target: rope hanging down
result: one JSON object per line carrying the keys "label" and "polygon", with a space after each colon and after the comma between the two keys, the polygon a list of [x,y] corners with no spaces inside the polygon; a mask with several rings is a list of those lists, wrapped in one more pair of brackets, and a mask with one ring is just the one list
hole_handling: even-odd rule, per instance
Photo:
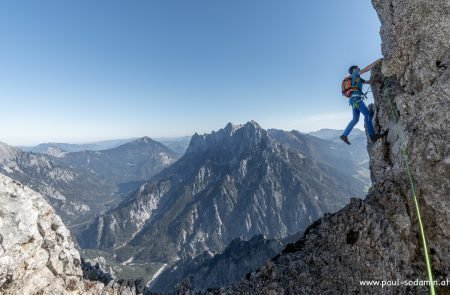
{"label": "rope hanging down", "polygon": [[404,149],[401,150],[403,156],[405,160],[405,169],[409,180],[414,201],[419,225],[420,233],[425,256],[425,260],[428,277],[430,289],[430,294],[435,295],[434,284],[432,272],[431,265],[428,252],[428,248],[424,229],[421,217],[419,203],[415,192],[413,179],[411,175],[409,167],[409,163],[407,155]]}
{"label": "rope hanging down", "polygon": [[[422,242],[423,249],[425,258],[426,268],[429,282],[430,292],[431,295],[435,295],[435,291],[432,270],[430,261],[429,256],[427,243],[425,233],[421,216],[420,211],[420,206],[415,192],[413,179],[409,167],[409,163],[407,154],[405,149],[401,148],[401,154],[405,161],[405,169],[407,177],[409,181],[414,202],[417,216],[419,225],[419,230]],[[389,101],[390,105],[391,114],[397,124],[398,120],[397,114],[396,112],[391,99],[389,99],[386,95],[382,95]]]}

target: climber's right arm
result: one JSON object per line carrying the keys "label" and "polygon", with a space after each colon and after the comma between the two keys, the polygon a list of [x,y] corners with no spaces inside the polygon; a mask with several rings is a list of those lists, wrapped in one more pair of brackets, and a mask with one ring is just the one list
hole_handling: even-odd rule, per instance
{"label": "climber's right arm", "polygon": [[370,64],[360,71],[360,74],[363,74],[371,70],[371,68],[377,64],[377,63],[381,62],[382,58],[381,58],[379,59],[378,59],[372,63]]}

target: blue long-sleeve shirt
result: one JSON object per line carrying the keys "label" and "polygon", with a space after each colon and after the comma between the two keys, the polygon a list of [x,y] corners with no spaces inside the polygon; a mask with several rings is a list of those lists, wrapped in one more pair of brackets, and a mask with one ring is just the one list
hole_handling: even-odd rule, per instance
{"label": "blue long-sleeve shirt", "polygon": [[352,95],[357,94],[361,95],[363,94],[362,90],[364,79],[360,77],[360,73],[358,69],[354,69],[352,73],[352,77],[351,84],[352,87],[357,87],[358,89],[351,92]]}
{"label": "blue long-sleeve shirt", "polygon": [[356,100],[360,100],[360,99],[363,94],[362,90],[363,84],[365,81],[364,79],[360,77],[360,73],[358,69],[354,69],[352,73],[351,86],[353,87],[357,87],[358,89],[351,92],[351,96],[349,100],[349,105],[352,106],[353,106]]}

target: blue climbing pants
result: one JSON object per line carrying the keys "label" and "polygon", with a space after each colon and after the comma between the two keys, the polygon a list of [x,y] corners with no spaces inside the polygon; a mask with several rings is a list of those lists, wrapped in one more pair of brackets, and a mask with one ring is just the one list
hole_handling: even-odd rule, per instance
{"label": "blue climbing pants", "polygon": [[374,129],[372,123],[372,117],[369,112],[361,97],[359,96],[354,96],[350,98],[350,105],[352,106],[353,116],[352,120],[350,122],[346,128],[343,133],[344,136],[348,136],[354,127],[358,122],[359,120],[360,114],[361,112],[364,116],[364,122],[369,136],[373,136],[375,134]]}

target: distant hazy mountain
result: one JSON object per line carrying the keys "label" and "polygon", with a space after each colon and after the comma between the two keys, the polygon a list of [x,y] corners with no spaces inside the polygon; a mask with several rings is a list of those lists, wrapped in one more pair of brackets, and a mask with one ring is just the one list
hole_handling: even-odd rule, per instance
{"label": "distant hazy mountain", "polygon": [[192,136],[183,136],[185,137],[171,138],[156,138],[154,139],[160,142],[169,148],[181,157],[185,152],[189,145],[190,140]]}
{"label": "distant hazy mountain", "polygon": [[358,130],[354,139],[351,147],[341,141],[338,137],[336,142],[333,134],[340,136],[341,131],[328,129],[322,133],[317,134],[325,138],[330,138],[330,140],[322,139],[318,137],[296,131],[285,131],[273,129],[268,130],[270,136],[286,147],[294,149],[302,153],[309,158],[343,171],[357,177],[365,183],[367,188],[370,187],[371,183],[369,168],[369,160],[366,146],[367,140],[364,133],[358,135]]}
{"label": "distant hazy mountain", "polygon": [[[129,138],[127,139],[122,139],[102,141],[84,144],[55,143],[44,143],[34,146],[20,146],[16,147],[23,151],[48,154],[55,156],[54,151],[60,151],[58,154],[65,152],[97,151],[111,149],[130,142],[138,138]],[[191,136],[182,136],[184,137],[164,138],[154,138],[154,140],[159,142],[166,146],[171,150],[179,157],[183,155],[187,148],[189,144]]]}
{"label": "distant hazy mountain", "polygon": [[280,252],[287,244],[298,239],[302,235],[299,233],[284,239],[267,239],[262,235],[258,235],[245,242],[239,238],[233,240],[225,249],[222,253],[214,255],[212,252],[207,251],[194,258],[189,258],[177,261],[175,264],[167,268],[150,283],[150,290],[157,292],[173,292],[177,285],[187,285],[193,290],[204,290],[208,288],[212,288],[224,286],[236,283],[243,279],[246,274],[257,269]]}
{"label": "distant hazy mountain", "polygon": [[0,173],[19,181],[44,195],[48,201],[54,208],[68,226],[83,222],[94,217],[95,214],[109,208],[104,204],[110,204],[117,199],[115,186],[105,179],[86,169],[76,169],[58,164],[55,160],[56,158],[43,154],[28,153],[3,143],[0,143]]}
{"label": "distant hazy mountain", "polygon": [[258,234],[263,234],[269,238],[280,238],[302,230],[325,212],[334,211],[344,206],[350,197],[363,197],[365,184],[360,179],[335,168],[317,161],[294,149],[287,148],[270,137],[268,132],[252,121],[244,125],[228,125],[223,129],[208,135],[194,135],[184,156],[143,185],[123,202],[99,218],[88,230],[78,237],[81,246],[87,248],[99,248],[113,252],[118,260],[133,263],[142,263],[151,261],[170,262],[180,258],[194,257],[208,250],[218,254],[234,239],[238,237],[247,240]]}
{"label": "distant hazy mountain", "polygon": [[42,152],[45,154],[56,157],[63,157],[66,153],[67,152],[57,147],[49,146],[45,152]]}
{"label": "distant hazy mountain", "polygon": [[322,129],[308,134],[324,139],[332,141],[346,148],[351,154],[353,159],[366,168],[368,174],[369,164],[369,158],[367,150],[367,137],[364,131],[354,128],[349,136],[350,146],[346,144],[339,138],[342,134],[343,130],[326,129]]}
{"label": "distant hazy mountain", "polygon": [[124,144],[112,149],[97,151],[85,151],[68,153],[56,160],[60,163],[72,167],[86,169],[109,179],[114,183],[124,188],[133,187],[133,183],[145,181],[149,179],[164,168],[171,164],[176,160],[177,156],[174,152],[162,144],[147,137],[143,137]]}
{"label": "distant hazy mountain", "polygon": [[19,148],[24,151],[40,153],[46,153],[51,148],[57,148],[66,152],[75,152],[87,150],[95,151],[100,150],[104,150],[114,148],[126,143],[131,142],[137,138],[130,138],[128,139],[123,139],[109,140],[90,143],[82,144],[57,143],[44,143],[34,146],[19,146]]}
{"label": "distant hazy mountain", "polygon": [[175,161],[176,157],[175,153],[160,143],[145,137],[125,144],[110,150],[67,153],[55,147],[48,147],[47,153],[37,153],[25,152],[5,144],[0,144],[0,172],[33,188],[45,196],[66,224],[73,229],[75,225],[80,225],[88,222],[98,214],[112,207],[126,195],[130,190],[134,190],[142,183]]}
{"label": "distant hazy mountain", "polygon": [[[326,129],[322,129],[312,132],[307,133],[309,134],[318,137],[322,139],[337,141],[340,141],[339,137],[342,135],[343,131],[344,130],[328,129],[324,128]],[[350,139],[354,137],[357,138],[355,137],[365,136],[365,132],[357,128],[354,128],[349,136]]]}

